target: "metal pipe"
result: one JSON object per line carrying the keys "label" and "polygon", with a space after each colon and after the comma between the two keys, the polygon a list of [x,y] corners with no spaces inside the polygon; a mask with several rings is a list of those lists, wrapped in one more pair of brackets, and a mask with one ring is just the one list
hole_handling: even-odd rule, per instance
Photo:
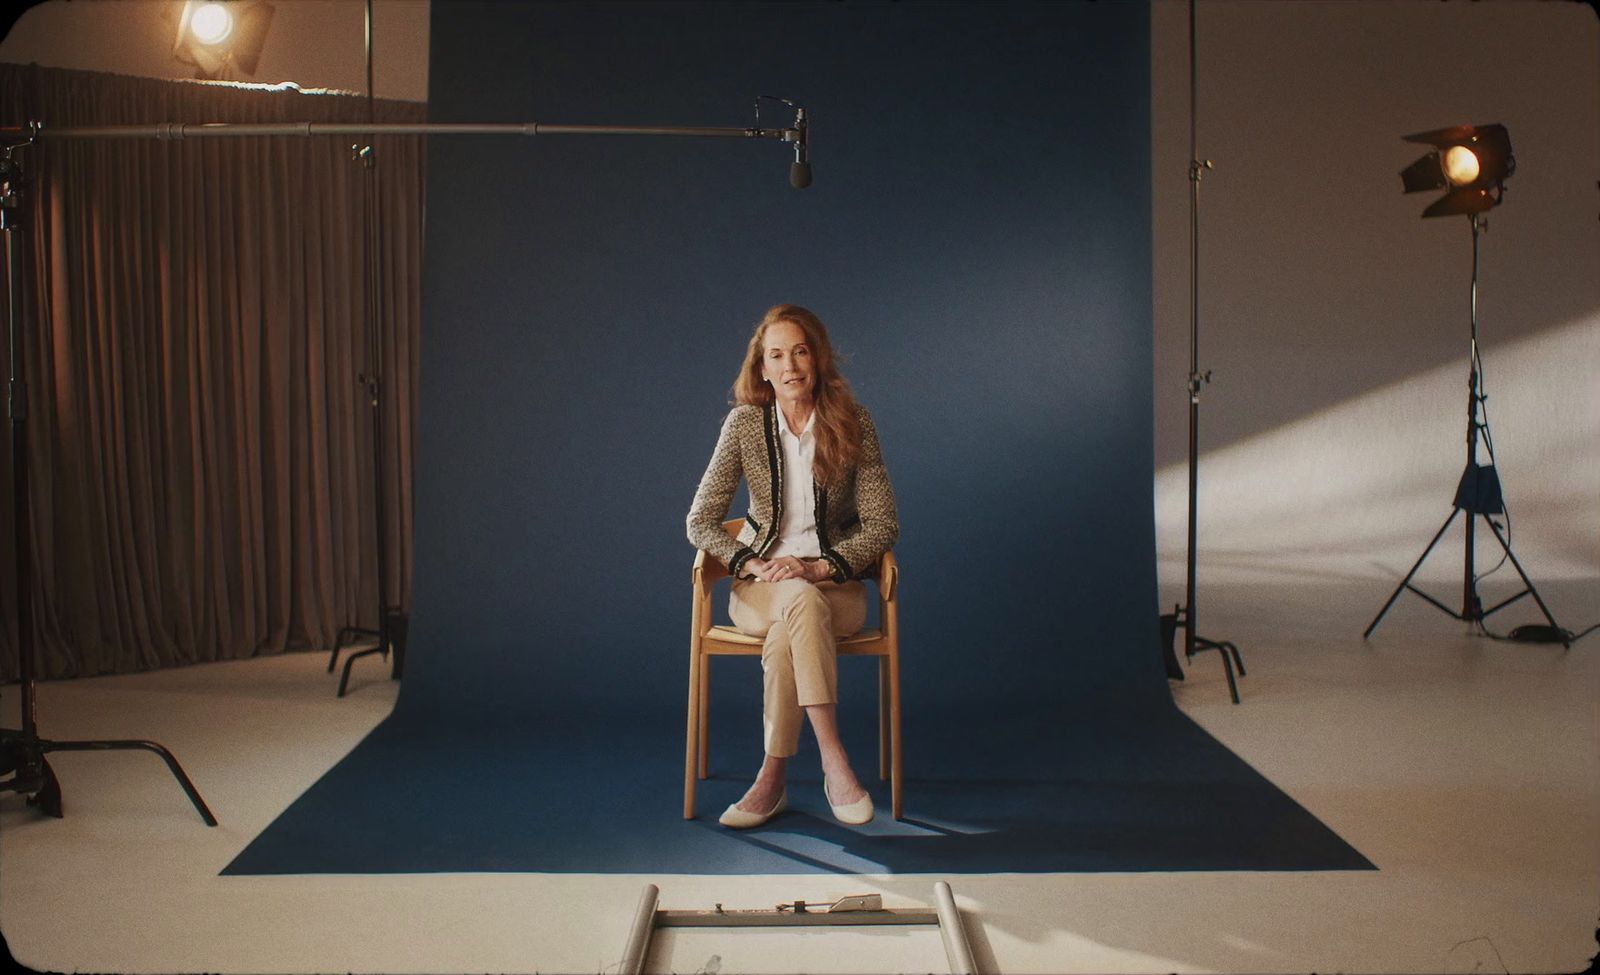
{"label": "metal pipe", "polygon": [[[1469,297],[1470,336],[1469,353],[1469,419],[1467,433],[1467,470],[1476,467],[1480,406],[1482,399],[1478,349],[1477,300],[1479,268],[1479,254],[1480,214],[1474,213],[1469,215],[1472,239],[1472,268]],[[1465,525],[1461,615],[1463,619],[1481,621],[1484,616],[1476,589],[1475,546],[1475,513],[1469,510]]]}
{"label": "metal pipe", "polygon": [[1197,148],[1197,77],[1195,0],[1188,0],[1188,22],[1190,122],[1190,247],[1191,257],[1190,346],[1188,424],[1186,563],[1184,612],[1181,621],[1185,631],[1185,661],[1191,659],[1196,651],[1197,621],[1196,602],[1197,588],[1198,453],[1199,394],[1201,382],[1198,351],[1199,277],[1199,187],[1203,171]]}
{"label": "metal pipe", "polygon": [[659,910],[656,914],[656,927],[775,927],[894,926],[939,924],[939,916],[935,911],[907,909],[833,912],[824,910],[800,912],[779,910],[731,911]]}
{"label": "metal pipe", "polygon": [[[381,300],[379,263],[381,251],[380,221],[382,212],[377,182],[379,178],[376,155],[371,145],[361,156],[364,186],[363,207],[363,271],[365,298],[364,312],[368,347],[367,374],[362,378],[370,397],[372,433],[373,477],[378,617],[376,625],[379,652],[390,653],[391,638],[389,628],[391,603],[388,599],[388,565],[386,487],[387,470],[385,463],[383,409],[383,347],[380,318]],[[398,653],[390,668],[398,666]]]}
{"label": "metal pipe", "polygon": [[629,935],[620,967],[621,975],[640,975],[654,924],[655,913],[660,890],[655,884],[646,884],[643,889]]}
{"label": "metal pipe", "polygon": [[[40,128],[36,131],[39,139],[146,138],[177,140],[196,137],[359,135],[628,135],[757,138],[794,142],[799,138],[798,130],[721,127],[654,126],[624,126],[583,124],[513,123],[379,123],[362,124],[301,122],[279,123],[166,123],[133,125]],[[25,127],[0,127],[0,136],[23,135],[33,131]]]}
{"label": "metal pipe", "polygon": [[959,910],[954,901],[952,890],[947,882],[937,880],[935,887],[940,930],[952,975],[975,975],[976,969]]}
{"label": "metal pipe", "polygon": [[[26,322],[23,315],[21,254],[22,234],[18,232],[22,206],[20,184],[23,172],[8,148],[3,158],[3,190],[8,198],[0,201],[0,239],[4,239],[7,304],[8,354],[7,411],[11,437],[10,454],[13,494],[14,569],[17,598],[16,612],[20,716],[22,737],[29,742],[37,740],[33,609],[32,604],[33,554],[30,536],[30,493],[28,471],[28,395],[24,372]],[[25,771],[19,766],[17,776]]]}
{"label": "metal pipe", "polygon": [[373,73],[373,0],[366,0],[364,12],[364,55],[366,82],[367,119],[369,123],[375,122],[375,95]]}

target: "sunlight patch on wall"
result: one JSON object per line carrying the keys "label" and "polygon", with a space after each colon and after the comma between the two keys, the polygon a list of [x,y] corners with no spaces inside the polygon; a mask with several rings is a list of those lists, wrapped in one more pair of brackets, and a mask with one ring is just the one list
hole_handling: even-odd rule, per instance
{"label": "sunlight patch on wall", "polygon": [[[1403,576],[1447,517],[1466,458],[1468,364],[1465,347],[1460,362],[1438,367],[1257,436],[1202,454],[1199,478],[1199,553],[1204,579],[1262,581],[1303,577],[1394,580]],[[1600,312],[1520,341],[1482,347],[1488,417],[1511,524],[1512,550],[1536,584],[1540,579],[1600,577]],[[1155,483],[1158,565],[1163,584],[1182,581],[1185,559],[1187,467],[1181,462],[1158,470]],[[1459,515],[1419,572],[1420,579],[1459,578],[1464,543]],[[1476,550],[1480,572],[1499,562],[1501,550],[1480,520]],[[1497,575],[1516,581],[1509,563]],[[1479,463],[1489,463],[1480,444]]]}

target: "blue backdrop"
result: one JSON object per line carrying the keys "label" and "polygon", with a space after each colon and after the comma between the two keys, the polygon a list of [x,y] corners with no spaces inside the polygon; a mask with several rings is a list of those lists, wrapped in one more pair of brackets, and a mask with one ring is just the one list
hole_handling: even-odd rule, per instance
{"label": "blue backdrop", "polygon": [[[653,4],[449,5],[435,18],[433,119],[748,126],[755,93],[783,95],[811,110],[816,184],[802,192],[788,186],[788,147],[752,140],[554,137],[499,143],[437,139],[431,144],[421,422],[417,477],[414,667],[400,706],[454,709],[466,697],[496,717],[561,708],[676,709],[685,668],[689,561],[683,518],[710,453],[750,329],[766,307],[784,300],[811,306],[830,326],[858,395],[874,412],[901,507],[907,704],[917,711],[954,704],[1161,706],[1168,697],[1155,645],[1151,454],[1147,10],[1141,5],[766,4],[695,6]],[[767,102],[763,124],[789,124],[793,112]]]}
{"label": "blue backdrop", "polygon": [[[1014,870],[1368,866],[1361,856],[1174,710],[1159,656],[1153,559],[1148,8],[1139,3],[435,4],[433,9],[431,120],[747,126],[756,94],[783,95],[810,110],[815,185],[790,189],[787,146],[761,140],[570,137],[430,141],[414,596],[407,674],[395,714],[240,856],[228,872],[521,869],[599,871]],[[794,762],[793,813],[754,836],[718,830],[714,813],[738,796],[760,761],[759,669],[753,660],[719,662],[713,690],[713,778],[702,791],[700,822],[679,819],[691,556],[683,525],[753,323],[778,301],[808,305],[828,323],[859,397],[874,413],[900,506],[908,821],[843,832],[826,818],[812,758]],[[841,718],[860,769],[873,765],[874,665],[845,661]],[[793,114],[767,102],[763,125],[788,125]]]}

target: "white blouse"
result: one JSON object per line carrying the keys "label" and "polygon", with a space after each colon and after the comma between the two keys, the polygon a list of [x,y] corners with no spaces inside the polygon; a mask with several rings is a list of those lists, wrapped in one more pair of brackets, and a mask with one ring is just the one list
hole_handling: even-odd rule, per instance
{"label": "white blouse", "polygon": [[815,409],[798,436],[792,432],[782,407],[778,405],[780,440],[784,454],[782,505],[778,539],[764,557],[769,561],[786,555],[802,559],[815,559],[821,555],[815,520],[815,487],[813,475],[813,462],[815,450]]}

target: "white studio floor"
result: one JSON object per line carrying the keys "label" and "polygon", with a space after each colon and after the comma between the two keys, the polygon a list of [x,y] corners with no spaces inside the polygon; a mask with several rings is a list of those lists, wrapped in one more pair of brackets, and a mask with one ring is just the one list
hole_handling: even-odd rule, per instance
{"label": "white studio floor", "polygon": [[[757,907],[880,891],[887,907],[931,905],[935,879],[950,880],[982,972],[1509,972],[1582,970],[1594,952],[1600,893],[1599,632],[1572,648],[1491,642],[1407,595],[1367,644],[1359,636],[1394,582],[1299,580],[1293,583],[1203,587],[1202,634],[1240,643],[1248,669],[1241,706],[1231,706],[1217,656],[1199,655],[1173,693],[1184,710],[1373,861],[1376,872],[721,877],[504,874],[365,876],[218,877],[232,857],[389,711],[398,689],[379,660],[362,661],[349,697],[338,700],[320,652],[40,685],[41,732],[51,738],[151,738],[166,744],[184,765],[223,824],[206,829],[156,757],[141,753],[53,755],[67,804],[64,820],[44,819],[13,795],[0,796],[0,925],[17,959],[38,970],[148,972],[616,972],[642,884],[658,884],[663,908]],[[942,944],[933,928],[770,932],[715,930],[656,935],[647,972],[946,971]],[[1539,587],[1564,627],[1580,630],[1600,612],[1600,579],[1542,581]],[[16,727],[16,686],[4,688],[4,724]],[[1533,618],[1519,606],[1505,610],[1503,628]]]}

